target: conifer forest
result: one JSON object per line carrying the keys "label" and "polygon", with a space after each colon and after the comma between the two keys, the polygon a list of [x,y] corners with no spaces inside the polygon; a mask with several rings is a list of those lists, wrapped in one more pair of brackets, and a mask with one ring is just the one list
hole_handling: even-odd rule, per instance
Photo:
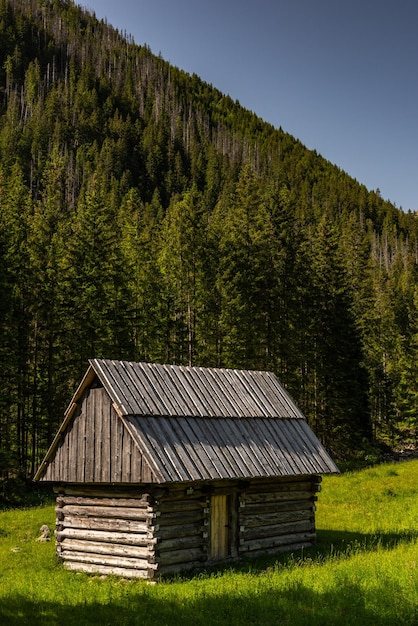
{"label": "conifer forest", "polygon": [[337,460],[374,445],[395,446],[403,432],[415,432],[418,416],[418,214],[401,210],[304,145],[282,129],[273,127],[197,76],[187,74],[70,0],[0,0],[0,474],[31,477],[63,418],[63,414],[92,357],[274,371],[302,409],[312,429]]}

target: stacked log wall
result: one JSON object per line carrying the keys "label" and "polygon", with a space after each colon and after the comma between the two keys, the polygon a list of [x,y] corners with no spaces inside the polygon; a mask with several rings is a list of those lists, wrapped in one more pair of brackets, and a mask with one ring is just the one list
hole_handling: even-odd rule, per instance
{"label": "stacked log wall", "polygon": [[57,494],[56,529],[57,553],[67,569],[99,574],[111,574],[132,578],[152,579],[156,570],[154,528],[155,518],[152,495],[145,493],[134,497],[131,493],[115,495],[97,492],[92,495],[81,489],[74,490],[68,489]]}
{"label": "stacked log wall", "polygon": [[173,484],[163,486],[145,485],[134,487],[104,487],[73,485],[62,488],[57,497],[57,553],[68,569],[100,574],[113,574],[130,578],[153,579],[178,572],[202,569],[218,560],[211,558],[211,497],[215,494],[233,495],[234,510],[231,519],[234,529],[231,533],[230,559],[247,557],[310,546],[315,543],[315,500],[321,478],[317,476],[281,479],[263,479],[248,481],[215,481],[211,483]]}
{"label": "stacked log wall", "polygon": [[209,539],[209,499],[200,486],[196,485],[187,487],[183,485],[170,485],[170,489],[165,491],[164,496],[155,500],[155,507],[156,523],[154,527],[155,549],[155,559],[158,564],[157,575],[169,575],[177,572],[203,568],[208,559]]}
{"label": "stacked log wall", "polygon": [[238,517],[239,529],[238,556],[256,556],[261,554],[301,548],[313,545],[316,540],[315,515],[315,493],[319,491],[321,478],[317,476],[295,479],[254,482],[240,495]]}

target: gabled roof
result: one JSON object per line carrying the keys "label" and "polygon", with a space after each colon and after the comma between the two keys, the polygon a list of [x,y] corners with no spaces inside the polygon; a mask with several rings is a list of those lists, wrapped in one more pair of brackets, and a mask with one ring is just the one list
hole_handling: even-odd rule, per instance
{"label": "gabled roof", "polygon": [[72,417],[76,404],[96,376],[107,392],[121,420],[158,481],[165,482],[303,475],[339,472],[337,467],[309,427],[302,413],[272,372],[163,365],[94,359],[67,410],[64,422],[35,478],[39,479]]}
{"label": "gabled roof", "polygon": [[89,362],[122,415],[142,415],[157,416],[227,418],[259,417],[272,418],[283,417],[304,419],[303,415],[272,372],[150,364],[93,359]]}

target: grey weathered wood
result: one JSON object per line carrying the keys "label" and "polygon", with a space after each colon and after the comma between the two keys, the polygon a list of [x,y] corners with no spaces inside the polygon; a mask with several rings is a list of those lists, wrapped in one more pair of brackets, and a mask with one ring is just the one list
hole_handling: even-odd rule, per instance
{"label": "grey weathered wood", "polygon": [[302,520],[289,523],[279,523],[274,525],[262,526],[247,528],[243,531],[240,542],[247,543],[254,539],[267,538],[267,543],[269,538],[283,536],[296,535],[296,533],[304,533],[312,531],[312,522],[309,520]]}
{"label": "grey weathered wood", "polygon": [[258,514],[262,510],[267,515],[271,513],[276,514],[276,513],[298,511],[310,511],[314,510],[314,503],[309,500],[287,500],[277,501],[271,502],[263,502],[261,509],[259,502],[243,502],[244,505],[241,509],[243,515],[250,515],[253,513]]}
{"label": "grey weathered wood", "polygon": [[97,392],[101,390],[94,389],[90,389],[85,400],[85,411],[84,415],[85,423],[85,453],[83,482],[94,482],[94,460],[96,452],[95,431],[94,426],[96,410],[100,404],[100,397],[96,403]]}
{"label": "grey weathered wood", "polygon": [[141,547],[140,546],[122,545],[110,543],[102,543],[93,541],[69,539],[67,538],[60,543],[61,552],[69,551],[74,551],[82,553],[85,552],[105,555],[122,556],[133,558],[147,559],[154,556],[154,549],[147,546]]}
{"label": "grey weathered wood", "polygon": [[194,384],[193,386],[199,391],[199,396],[205,399],[209,406],[209,410],[208,413],[212,416],[221,415],[227,417],[232,417],[238,415],[236,407],[231,402],[227,394],[223,393],[222,388],[220,385],[221,380],[220,379],[215,382],[214,378],[210,370],[202,368],[197,368],[188,372],[191,377]]}
{"label": "grey weathered wood", "polygon": [[71,458],[74,459],[74,456],[77,455],[76,474],[76,478],[78,482],[85,482],[85,466],[87,453],[86,440],[86,399],[84,399],[80,413],[77,420],[78,426],[78,433],[73,445],[73,450],[71,451],[70,464],[71,467]]}
{"label": "grey weathered wood", "polygon": [[273,494],[279,492],[295,492],[302,491],[312,493],[312,485],[311,481],[304,478],[299,478],[299,480],[289,481],[285,480],[275,481],[258,482],[252,481],[249,487],[245,489],[246,497],[251,498],[251,494],[262,495],[269,492]]}
{"label": "grey weathered wood", "polygon": [[[220,419],[211,421],[211,436],[213,441],[224,441],[224,453],[222,456],[216,447],[216,451],[223,460],[224,464],[228,463],[231,468],[226,477],[237,475],[247,476],[252,474],[257,471],[257,464],[248,453],[246,443],[242,435],[241,420],[232,421],[225,419]],[[239,437],[234,433],[234,429],[241,433]]]}
{"label": "grey weathered wood", "polygon": [[[147,536],[150,531],[150,526],[143,522],[131,520],[108,518],[99,518],[65,515],[65,517],[61,520],[66,528],[75,528],[92,530],[115,531],[138,533],[142,533]],[[58,514],[57,517],[59,519]]]}
{"label": "grey weathered wood", "polygon": [[[111,508],[114,507],[121,507],[138,508],[148,510],[149,508],[149,497],[141,498],[139,495],[137,498],[117,497],[92,497],[77,495],[59,495],[57,498],[57,504],[60,508],[65,505],[92,506],[99,506]],[[79,493],[78,488],[75,493]]]}
{"label": "grey weathered wood", "polygon": [[[302,424],[298,424],[299,420],[294,420],[288,419],[287,428],[283,435],[286,442],[286,447],[293,450],[292,458],[297,460],[297,464],[302,473],[310,474],[314,472],[314,465],[311,461],[312,455],[306,455],[306,443],[298,434],[298,430]],[[298,427],[294,427],[296,423]]]}
{"label": "grey weathered wood", "polygon": [[100,472],[98,476],[100,482],[110,482],[111,448],[111,424],[116,420],[116,416],[110,405],[103,402],[101,409],[102,431],[102,438],[100,444],[101,451],[100,454],[102,461],[101,460]]}
{"label": "grey weathered wood", "polygon": [[274,448],[278,450],[281,454],[277,454],[283,463],[284,458],[287,465],[287,474],[294,475],[304,474],[305,470],[304,466],[300,467],[300,460],[294,453],[293,444],[287,436],[287,430],[291,420],[283,418],[280,422],[273,420],[267,420],[263,421],[263,428],[268,438],[267,441],[274,442]]}
{"label": "grey weathered wood", "polygon": [[[235,371],[237,383],[234,386],[234,390],[239,392],[239,396],[245,404],[245,410],[243,412],[245,416],[261,415],[265,415],[269,416],[271,414],[269,404],[264,397],[261,401],[260,397],[257,393],[257,385],[255,384],[254,373],[237,370]],[[249,378],[251,378],[251,382],[249,383]]]}
{"label": "grey weathered wood", "polygon": [[140,393],[138,385],[137,375],[135,370],[127,364],[123,363],[121,364],[117,363],[113,363],[111,374],[117,385],[120,387],[123,400],[127,400],[129,403],[129,408],[126,413],[135,414],[139,409],[142,414],[157,414],[155,405],[152,396],[145,398],[144,394]]}
{"label": "grey weathered wood", "polygon": [[110,439],[109,437],[110,445],[110,452],[109,456],[110,464],[110,469],[109,476],[110,482],[119,483],[121,482],[121,445],[120,436],[122,431],[120,426],[121,421],[118,415],[111,422]]}
{"label": "grey weathered wood", "polygon": [[179,415],[185,416],[194,415],[201,417],[207,416],[208,414],[207,407],[203,400],[203,397],[194,383],[193,377],[186,374],[184,368],[166,368],[168,377],[173,383],[177,393],[176,394],[177,401],[179,408]]}
{"label": "grey weathered wood", "polygon": [[191,457],[188,449],[183,444],[179,436],[178,425],[177,421],[173,421],[169,419],[161,419],[159,422],[160,433],[164,433],[165,439],[169,447],[169,442],[171,442],[176,456],[176,463],[177,467],[181,466],[182,470],[180,476],[188,476],[191,480],[195,475],[200,478],[204,478],[205,474],[201,473],[195,457]]}
{"label": "grey weathered wood", "polygon": [[[204,476],[207,471],[213,479],[219,477],[219,467],[217,467],[217,461],[213,459],[213,454],[205,443],[206,442],[201,441],[200,437],[187,418],[181,417],[176,420],[186,440],[190,442],[190,444],[187,448],[190,458],[200,475]],[[202,451],[200,454],[195,450],[194,442],[197,442],[198,440]]]}
{"label": "grey weathered wood", "polygon": [[202,543],[201,533],[195,533],[197,534],[192,534],[182,537],[175,537],[171,539],[160,539],[156,545],[156,551],[160,554],[166,551],[169,551],[196,548],[200,547]]}
{"label": "grey weathered wood", "polygon": [[312,500],[314,496],[313,496],[311,492],[297,491],[286,491],[282,493],[278,492],[275,494],[252,494],[252,498],[247,494],[246,497],[245,502],[256,502],[260,503],[269,502],[297,501],[307,501]]}
{"label": "grey weathered wood", "polygon": [[126,370],[129,370],[129,375],[135,382],[135,388],[141,391],[141,395],[151,407],[151,411],[147,414],[155,415],[170,414],[162,399],[159,397],[155,387],[152,383],[149,378],[151,374],[149,364],[141,363],[137,367],[132,365],[126,365]]}
{"label": "grey weathered wood", "polygon": [[194,565],[202,564],[203,562],[207,560],[207,556],[199,546],[194,548],[189,548],[177,550],[165,551],[163,561],[165,565],[169,565],[176,564],[181,565],[191,563]]}
{"label": "grey weathered wood", "polygon": [[256,433],[258,440],[264,441],[264,445],[260,451],[260,453],[266,465],[267,473],[271,475],[285,476],[288,472],[287,462],[282,450],[280,455],[278,454],[277,447],[275,448],[270,441],[270,436],[266,427],[268,418],[258,420],[252,420],[250,427],[251,430]]}
{"label": "grey weathered wood", "polygon": [[158,525],[154,532],[154,537],[158,538],[158,542],[166,539],[168,540],[197,535],[198,534],[201,536],[206,527],[205,526],[203,520],[200,520],[195,523],[173,525],[171,526],[164,526]]}
{"label": "grey weathered wood", "polygon": [[294,522],[302,520],[312,520],[313,514],[312,509],[305,509],[297,511],[284,511],[273,513],[266,513],[263,511],[257,513],[249,514],[246,511],[245,514],[241,514],[241,524],[244,524],[246,528],[254,528],[261,529],[262,527],[274,524],[280,524],[286,522]]}
{"label": "grey weathered wood", "polygon": [[245,492],[249,494],[254,493],[260,493],[270,492],[274,493],[278,491],[298,491],[296,490],[310,491],[312,487],[312,483],[309,477],[303,476],[280,478],[276,480],[270,478],[266,478],[263,480],[252,480],[246,489],[245,487]]}
{"label": "grey weathered wood", "polygon": [[94,457],[93,461],[94,469],[94,482],[100,482],[101,478],[102,466],[107,461],[103,457],[102,453],[103,429],[104,421],[103,417],[104,407],[107,404],[105,396],[105,390],[102,388],[96,390],[97,396],[100,392],[100,402],[96,406],[96,410],[94,416],[95,442]]}
{"label": "grey weathered wood", "polygon": [[[126,483],[132,481],[132,466],[141,467],[141,454],[130,436],[125,436],[125,431],[120,419],[112,407],[104,389],[91,389],[80,401],[80,405],[75,413],[71,429],[66,440],[66,445],[59,446],[53,466],[63,480],[77,482],[119,482],[123,479]],[[146,467],[146,476],[136,475],[137,480],[141,480],[145,477],[150,478],[149,469]],[[52,477],[51,471],[48,471],[48,478]],[[111,448],[115,448],[114,455]]]}
{"label": "grey weathered wood", "polygon": [[[210,493],[222,494],[228,498],[230,509],[228,558],[268,551],[279,551],[293,545],[311,545],[315,539],[312,493],[318,486],[315,480],[292,477],[285,480],[259,479],[248,482],[217,480],[205,485],[196,481],[188,486],[180,483],[171,484],[169,488],[147,485],[148,493],[131,487],[115,498],[116,487],[103,487],[81,486],[82,495],[72,495],[73,486],[65,489],[71,493],[59,493],[57,499],[57,516],[61,521],[57,529],[58,555],[68,564],[100,566],[100,559],[105,567],[124,569],[120,565],[125,564],[124,575],[131,577],[129,571],[136,569],[126,561],[108,563],[108,556],[125,559],[140,558],[155,566],[158,570],[146,569],[148,578],[158,571],[160,576],[163,572],[197,569],[211,562],[210,541]],[[77,562],[73,560],[70,553],[76,553]]]}
{"label": "grey weathered wood", "polygon": [[[218,450],[211,440],[214,438],[209,436],[211,432],[211,424],[209,420],[205,421],[202,417],[192,420],[188,419],[189,427],[194,434],[193,438],[189,442],[194,447],[194,451],[202,460],[202,467],[201,471],[202,475],[206,474],[205,478],[213,479],[226,478],[230,477],[234,467],[233,461],[223,455],[219,455]],[[209,458],[209,464],[207,461]]]}
{"label": "grey weathered wood", "polygon": [[195,499],[188,498],[183,495],[183,499],[179,500],[172,500],[164,501],[155,505],[155,509],[162,515],[168,512],[173,513],[177,512],[192,511],[200,512],[205,503]]}
{"label": "grey weathered wood", "polygon": [[146,570],[151,569],[156,569],[156,565],[149,563],[148,559],[133,558],[117,556],[71,551],[65,551],[61,553],[61,559],[73,562],[96,564],[100,565],[103,564],[114,567],[122,568]]}
{"label": "grey weathered wood", "polygon": [[71,505],[65,505],[56,511],[62,513],[65,515],[88,517],[97,517],[114,518],[138,520],[147,520],[151,515],[149,512],[141,508],[115,506],[111,507],[107,506],[93,506]]}
{"label": "grey weathered wood", "polygon": [[62,541],[67,538],[73,538],[82,540],[112,543],[142,546],[156,543],[155,539],[148,538],[146,535],[138,533],[119,532],[72,528],[64,528],[65,529],[56,533],[57,540]]}
{"label": "grey weathered wood", "polygon": [[157,518],[160,526],[164,526],[177,525],[183,523],[185,524],[194,522],[202,517],[203,513],[198,513],[192,510],[193,511],[177,511],[171,512],[167,511],[163,517]]}
{"label": "grey weathered wood", "polygon": [[[55,472],[47,471],[48,479],[111,482],[143,480],[150,470],[158,477],[161,464],[162,481],[213,479],[218,475],[223,478],[245,477],[337,471],[330,458],[308,427],[301,413],[273,374],[264,372],[194,368],[99,360],[92,360],[91,375],[85,377],[85,387],[78,390],[71,406],[80,405],[65,417],[66,431],[59,432],[68,439],[68,453],[56,443],[47,456]],[[172,421],[187,419],[187,428],[183,426],[181,439],[175,437],[177,430]],[[105,387],[90,390],[90,396],[85,394],[95,374]],[[118,420],[112,412],[110,420],[107,414],[113,403],[117,408]],[[141,432],[142,425],[138,417],[145,418],[148,435]],[[132,470],[140,465],[145,469],[142,477]],[[102,423],[96,419],[101,410]],[[151,460],[155,455],[158,459],[156,464]],[[220,446],[223,435],[227,440]],[[55,449],[57,463],[53,461]]]}
{"label": "grey weathered wood", "polygon": [[59,497],[73,496],[83,498],[87,497],[96,498],[105,498],[111,500],[114,498],[118,500],[121,498],[133,498],[138,497],[140,505],[142,499],[149,496],[144,494],[145,486],[131,485],[118,485],[116,490],[114,486],[97,484],[99,485],[71,484],[58,484],[53,487],[54,492]]}
{"label": "grey weathered wood", "polygon": [[285,543],[271,547],[263,547],[260,549],[253,549],[250,551],[242,552],[240,556],[244,556],[252,558],[256,558],[262,556],[278,554],[285,552],[296,551],[311,547],[314,543],[314,538],[310,537],[309,539],[297,541],[295,540],[291,543]]}
{"label": "grey weathered wood", "polygon": [[141,570],[137,569],[123,567],[111,566],[100,564],[85,563],[68,561],[64,563],[65,570],[82,571],[90,574],[113,575],[132,579],[136,578],[141,579],[150,579],[153,575],[153,571],[149,568]]}
{"label": "grey weathered wood", "polygon": [[254,539],[245,541],[245,543],[239,547],[239,553],[242,555],[248,552],[257,551],[261,552],[272,551],[279,547],[283,547],[296,544],[312,545],[315,540],[315,533],[309,532],[297,534],[299,533],[281,535],[276,537],[269,537],[261,539]]}
{"label": "grey weathered wood", "polygon": [[126,429],[121,420],[122,436],[121,465],[121,482],[129,482],[132,478],[132,463],[133,445],[133,441]]}

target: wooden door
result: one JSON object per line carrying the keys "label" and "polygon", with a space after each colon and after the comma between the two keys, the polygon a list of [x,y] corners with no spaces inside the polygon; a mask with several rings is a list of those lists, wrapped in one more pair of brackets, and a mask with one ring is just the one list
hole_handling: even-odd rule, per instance
{"label": "wooden door", "polygon": [[210,540],[210,558],[222,558],[228,556],[229,552],[230,542],[229,513],[229,497],[226,495],[216,495],[211,498]]}

